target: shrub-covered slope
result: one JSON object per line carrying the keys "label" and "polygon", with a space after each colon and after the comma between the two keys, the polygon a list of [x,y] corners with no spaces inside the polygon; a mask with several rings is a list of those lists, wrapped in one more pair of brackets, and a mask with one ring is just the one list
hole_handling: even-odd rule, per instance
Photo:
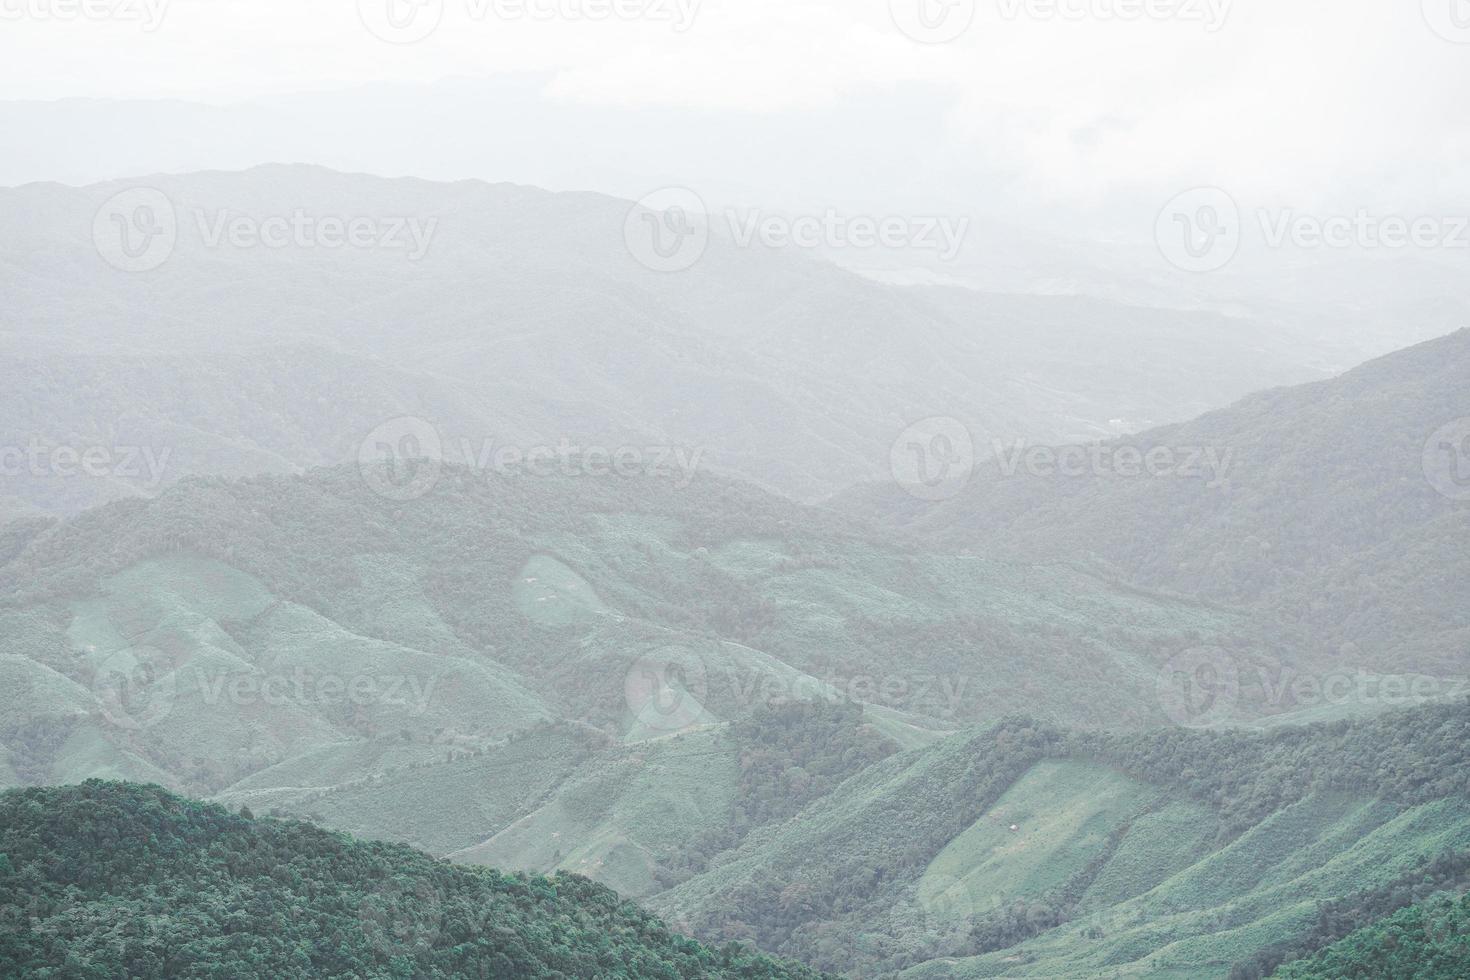
{"label": "shrub-covered slope", "polygon": [[[1412,900],[1421,881],[1452,885],[1470,865],[1470,766],[1462,747],[1470,736],[1470,704],[1402,711],[1370,720],[1257,732],[1166,731],[1136,735],[1069,732],[1019,720],[898,756],[866,769],[789,822],[757,832],[705,873],[649,901],[656,910],[707,938],[742,938],[820,966],[871,976],[909,968],[917,978],[1120,976],[1227,977],[1236,966],[1250,970],[1265,949],[1298,954],[1337,937],[1347,909],[1370,909],[1380,916]],[[1337,902],[1342,910],[1319,922],[1321,905]]]}

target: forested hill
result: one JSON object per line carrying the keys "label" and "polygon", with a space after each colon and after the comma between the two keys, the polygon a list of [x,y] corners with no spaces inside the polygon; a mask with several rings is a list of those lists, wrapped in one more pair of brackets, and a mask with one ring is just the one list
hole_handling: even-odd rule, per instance
{"label": "forested hill", "polygon": [[1459,898],[1441,897],[1425,904],[1408,907],[1380,922],[1364,928],[1308,958],[1290,964],[1271,975],[1279,980],[1375,980],[1386,977],[1420,980],[1456,980],[1470,974],[1470,894]]}
{"label": "forested hill", "polygon": [[0,904],[9,918],[0,931],[0,975],[44,977],[286,977],[669,978],[819,978],[813,970],[773,960],[733,945],[717,951],[673,934],[662,923],[603,887],[573,875],[534,879],[449,864],[404,846],[361,842],[301,823],[231,814],[219,806],[192,802],[151,786],[93,781],[72,788],[15,790],[0,796]]}
{"label": "forested hill", "polygon": [[1260,609],[1275,621],[1307,623],[1321,650],[1336,658],[1349,643],[1353,662],[1389,669],[1461,670],[1470,630],[1470,551],[1464,544],[1470,529],[1470,329],[1386,356],[1330,381],[1263,392],[1184,424],[1151,430],[1083,450],[1067,467],[1047,463],[1047,447],[998,446],[1000,458],[980,466],[965,494],[915,515],[910,504],[888,506],[859,491],[844,501],[854,508],[908,514],[915,525],[949,548],[963,542],[982,554],[1034,561],[1091,554],[1140,584]]}

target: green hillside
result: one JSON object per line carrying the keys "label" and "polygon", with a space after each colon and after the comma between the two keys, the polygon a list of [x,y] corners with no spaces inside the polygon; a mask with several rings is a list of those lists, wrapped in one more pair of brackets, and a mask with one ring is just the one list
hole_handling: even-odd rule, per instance
{"label": "green hillside", "polygon": [[864,770],[791,821],[754,834],[707,872],[649,900],[655,910],[706,938],[744,938],[819,966],[871,977],[897,971],[913,977],[1228,977],[1235,968],[1251,969],[1262,950],[1301,951],[1332,937],[1344,917],[1318,922],[1325,902],[1388,911],[1426,880],[1445,883],[1470,867],[1470,765],[1461,748],[1470,731],[1470,704],[1398,712],[1371,720],[1259,732],[1077,733],[1019,720],[896,756]]}
{"label": "green hillside", "polygon": [[[1470,574],[1464,542],[1470,531],[1470,511],[1459,492],[1468,473],[1452,426],[1470,416],[1470,329],[1377,359],[1333,380],[1263,392],[1194,420],[1120,438],[1096,447],[1103,461],[1074,472],[1027,464],[1026,447],[1004,446],[999,458],[982,464],[964,495],[923,511],[868,490],[848,496],[849,510],[899,516],[946,549],[961,541],[983,554],[1035,561],[1056,558],[1078,559],[1087,553],[1133,582],[1257,609],[1270,620],[1307,626],[1292,642],[1331,665],[1457,677],[1470,631]],[[1128,452],[1141,455],[1161,450],[1174,464],[1153,477],[1118,466]]]}
{"label": "green hillside", "polygon": [[731,946],[716,950],[682,938],[611,891],[582,878],[513,876],[441,862],[408,847],[361,842],[304,824],[230,813],[218,806],[187,801],[155,787],[90,781],[74,788],[13,790],[0,796],[0,906],[14,914],[0,933],[0,974],[37,977],[483,977],[774,978],[818,977],[813,971]]}
{"label": "green hillside", "polygon": [[1282,980],[1374,980],[1388,976],[1400,980],[1457,980],[1470,973],[1470,894],[1458,898],[1446,897],[1407,908],[1378,923],[1355,932],[1313,956],[1288,964],[1271,975]]}
{"label": "green hillside", "polygon": [[[354,467],[237,481],[187,481],[156,500],[122,502],[56,525],[27,527],[0,555],[0,614],[9,666],[28,698],[0,717],[0,744],[25,761],[16,783],[60,783],[96,775],[157,781],[196,794],[272,789],[260,774],[275,771],[286,794],[333,788],[409,764],[422,767],[501,747],[509,737],[552,721],[586,726],[628,746],[742,720],[763,706],[794,701],[857,702],[899,746],[924,745],[948,731],[1022,711],[1056,723],[1143,728],[1170,720],[1157,695],[1161,668],[1180,652],[1207,642],[1251,663],[1268,647],[1260,624],[1228,609],[1134,589],[1067,564],[1028,565],[922,552],[832,514],[708,476],[683,489],[655,480],[514,479],[448,466],[431,494],[405,505],[375,496]],[[342,746],[377,740],[399,742],[394,757],[342,770]],[[1243,694],[1235,720],[1249,719],[1257,707]],[[302,768],[312,759],[329,768],[319,775]],[[457,850],[472,842],[462,834],[445,845]],[[472,817],[473,835],[495,827]]]}

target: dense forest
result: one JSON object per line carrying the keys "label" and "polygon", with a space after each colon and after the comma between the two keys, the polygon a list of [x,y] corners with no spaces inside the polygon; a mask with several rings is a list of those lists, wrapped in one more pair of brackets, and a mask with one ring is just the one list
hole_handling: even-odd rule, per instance
{"label": "dense forest", "polygon": [[1459,980],[1470,972],[1470,894],[1458,898],[1442,897],[1424,904],[1408,907],[1380,922],[1364,928],[1312,956],[1289,964],[1271,975],[1280,980],[1429,980]]}
{"label": "dense forest", "polygon": [[733,946],[715,950],[673,934],[662,923],[602,886],[573,875],[538,878],[453,865],[404,846],[360,842],[298,822],[272,819],[179,798],[157,787],[91,781],[68,788],[12,790],[0,797],[0,904],[10,917],[0,935],[0,975],[43,978],[180,977],[295,977],[668,978],[816,978],[820,974]]}

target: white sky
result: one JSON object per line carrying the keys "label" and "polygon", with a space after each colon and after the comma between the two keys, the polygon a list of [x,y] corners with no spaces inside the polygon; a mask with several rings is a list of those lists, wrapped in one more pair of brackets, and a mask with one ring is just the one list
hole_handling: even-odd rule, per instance
{"label": "white sky", "polygon": [[[0,89],[8,100],[161,97],[214,101],[376,82],[419,82],[530,71],[549,72],[548,98],[590,105],[687,108],[710,114],[777,114],[918,84],[949,108],[946,138],[934,151],[933,179],[960,181],[974,171],[1017,173],[1040,204],[1089,206],[1126,188],[1220,184],[1253,198],[1402,208],[1470,199],[1470,47],[1470,18],[1470,0],[1120,0],[893,0],[897,3],[976,3],[973,25],[958,41],[920,45],[897,29],[887,0],[702,0],[689,30],[677,31],[666,21],[474,18],[475,0],[416,0],[445,6],[438,30],[416,44],[388,45],[368,32],[353,0],[0,0]],[[126,14],[163,9],[157,30],[147,31],[135,20],[60,17],[67,7],[85,2]],[[1181,17],[1125,22],[1105,15],[1120,3],[1184,8]],[[520,0],[565,9],[588,0]],[[371,20],[390,0],[363,0]],[[1046,14],[1057,6],[1084,15],[1072,20]],[[1225,18],[1213,33],[1192,15],[1214,18]],[[677,6],[698,0],[616,0]]]}

